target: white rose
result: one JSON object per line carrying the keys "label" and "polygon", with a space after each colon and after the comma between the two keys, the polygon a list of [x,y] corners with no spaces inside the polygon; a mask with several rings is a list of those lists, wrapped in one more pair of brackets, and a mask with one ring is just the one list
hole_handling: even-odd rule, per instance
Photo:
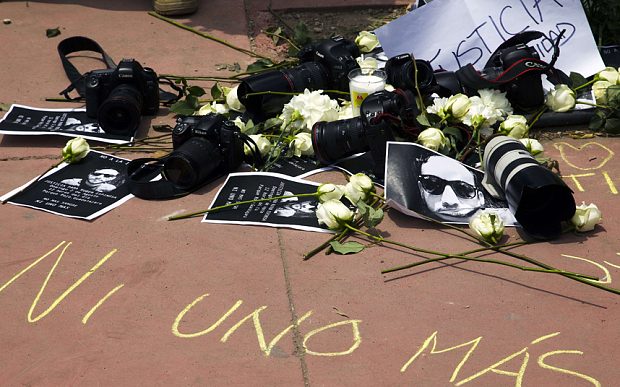
{"label": "white rose", "polygon": [[320,195],[318,198],[321,203],[331,200],[340,200],[344,194],[344,190],[345,186],[343,185],[338,185],[331,183],[326,183],[318,187],[317,191]]}
{"label": "white rose", "polygon": [[459,119],[465,116],[469,109],[471,105],[471,101],[466,95],[459,93],[460,94],[453,95],[449,97],[446,106],[446,112],[456,119]]}
{"label": "white rose", "polygon": [[508,136],[513,137],[519,139],[523,138],[527,131],[527,120],[524,116],[520,115],[509,115],[500,125],[500,131]]}
{"label": "white rose", "polygon": [[526,138],[519,139],[526,147],[529,152],[534,156],[542,157],[543,156],[544,148],[540,143],[538,140],[534,139]]}
{"label": "white rose", "polygon": [[612,85],[620,83],[619,82],[620,75],[619,72],[615,68],[611,67],[606,67],[604,70],[600,71],[597,75],[598,80],[607,81],[611,83]]}
{"label": "white rose", "polygon": [[236,117],[233,121],[234,124],[239,128],[241,132],[244,132],[246,128],[246,123],[242,121],[241,117]]}
{"label": "white rose", "polygon": [[226,105],[227,105],[229,109],[242,113],[246,110],[245,106],[239,101],[238,94],[238,86],[239,88],[238,84],[237,86],[233,88],[227,93],[226,98]]}
{"label": "white rose", "polygon": [[198,112],[195,114],[200,115],[207,115],[210,113],[215,113],[224,114],[228,112],[228,108],[223,104],[219,104],[215,101],[212,102],[212,103],[204,105],[204,106],[200,108]]}
{"label": "white rose", "polygon": [[432,127],[424,130],[418,136],[417,142],[427,148],[432,150],[441,152],[442,148],[449,142],[441,130]]}
{"label": "white rose", "polygon": [[[262,157],[266,155],[270,152],[272,146],[270,141],[262,135],[258,134],[256,135],[251,135],[249,136],[255,143]],[[244,153],[247,155],[251,155],[251,149],[246,143],[244,146]]]}
{"label": "white rose", "polygon": [[590,205],[586,206],[584,201],[581,206],[577,206],[575,214],[568,222],[575,227],[577,231],[584,232],[593,230],[595,225],[602,220],[602,214],[596,205],[591,203]]}
{"label": "white rose", "polygon": [[350,177],[349,182],[345,186],[344,191],[344,195],[351,203],[356,204],[360,200],[365,201],[369,198],[369,194],[375,191],[374,185],[371,179],[364,174],[360,173],[354,175]]}
{"label": "white rose", "polygon": [[303,155],[304,156],[310,156],[314,154],[313,146],[312,144],[311,133],[299,133],[294,136],[294,155],[298,157]]}
{"label": "white rose", "polygon": [[469,223],[469,227],[488,242],[495,244],[503,234],[504,228],[504,220],[500,218],[497,214],[490,212],[485,212],[477,215],[472,218]]}
{"label": "white rose", "polygon": [[355,40],[355,42],[359,47],[361,53],[367,53],[371,51],[379,45],[378,37],[374,34],[366,31],[361,31],[358,36]]}
{"label": "white rose", "polygon": [[604,80],[600,80],[595,82],[592,86],[592,90],[594,94],[597,104],[603,105],[607,104],[607,88],[613,84],[608,81]]}
{"label": "white rose", "polygon": [[90,149],[89,145],[85,139],[81,137],[77,137],[72,139],[68,141],[62,151],[63,157],[70,163],[74,163],[79,161],[85,157],[89,153]]}
{"label": "white rose", "polygon": [[360,68],[365,69],[378,69],[378,63],[376,59],[372,57],[368,57],[363,60],[359,56],[356,60]]}
{"label": "white rose", "polygon": [[575,99],[575,93],[568,85],[564,84],[556,84],[554,90],[548,92],[545,98],[545,103],[555,112],[565,112],[574,108],[576,102]]}
{"label": "white rose", "polygon": [[342,229],[344,224],[353,221],[354,213],[346,206],[338,200],[332,199],[320,204],[317,209],[316,214],[319,224],[324,224],[331,230],[337,230]]}

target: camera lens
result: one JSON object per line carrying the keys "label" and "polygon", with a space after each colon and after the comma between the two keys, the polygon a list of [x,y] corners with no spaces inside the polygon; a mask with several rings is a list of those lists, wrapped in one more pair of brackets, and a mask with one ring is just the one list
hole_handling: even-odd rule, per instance
{"label": "camera lens", "polygon": [[101,104],[98,113],[98,118],[99,126],[107,133],[119,135],[126,135],[133,134],[137,129],[140,123],[143,101],[143,97],[140,91],[134,86],[127,84],[121,84],[111,91],[108,98]]}
{"label": "camera lens", "polygon": [[163,173],[165,177],[180,189],[188,189],[193,188],[206,180],[211,174],[221,163],[221,156],[220,151],[216,145],[206,139],[199,137],[193,137],[188,140],[173,152],[164,163],[163,169]]}
{"label": "camera lens", "polygon": [[315,154],[320,161],[325,164],[331,164],[345,157],[370,150],[365,137],[365,130],[361,116],[357,117],[351,119],[328,122],[322,121],[315,124],[312,131],[312,141]]}
{"label": "camera lens", "polygon": [[249,94],[269,91],[290,93],[293,92],[303,92],[307,87],[309,90],[328,89],[328,75],[327,71],[321,64],[314,62],[306,62],[294,68],[287,69],[282,71],[276,70],[265,72],[250,76],[244,79],[240,85],[238,91],[239,100],[246,108],[251,113],[259,119],[264,119],[277,116],[281,113],[284,105],[289,102],[292,97],[288,95],[267,94],[251,95],[247,95]]}
{"label": "camera lens", "polygon": [[414,65],[413,61],[410,60],[400,65],[392,66],[386,66],[386,70],[388,78],[388,83],[395,87],[410,90],[415,89],[416,83],[416,66],[417,68],[417,86],[422,90],[429,88],[432,84],[434,79],[433,70],[429,62],[422,60],[416,60]]}

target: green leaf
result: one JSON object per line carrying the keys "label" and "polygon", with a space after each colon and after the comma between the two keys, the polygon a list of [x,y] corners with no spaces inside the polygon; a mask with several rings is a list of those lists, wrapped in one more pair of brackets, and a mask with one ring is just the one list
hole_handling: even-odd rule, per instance
{"label": "green leaf", "polygon": [[229,65],[228,68],[229,71],[235,72],[239,72],[241,68],[239,63],[238,62],[234,62],[233,65]]}
{"label": "green leaf", "polygon": [[605,119],[597,115],[597,116],[592,117],[589,123],[589,129],[594,130],[600,129],[603,126]]}
{"label": "green leaf", "polygon": [[358,242],[350,241],[343,244],[337,241],[331,241],[330,244],[334,251],[340,254],[352,254],[357,253],[363,250],[366,246],[361,244]]}
{"label": "green leaf", "polygon": [[200,108],[200,103],[198,97],[194,96],[196,95],[189,94],[186,98],[186,101],[192,106],[194,110],[196,110]]}
{"label": "green leaf", "polygon": [[190,94],[197,97],[200,97],[206,94],[205,90],[201,87],[197,86],[192,86],[187,89],[189,93]]}
{"label": "green leaf", "polygon": [[612,85],[607,88],[606,93],[607,91],[607,97],[608,105],[611,107],[618,108],[620,104],[620,85]]}
{"label": "green leaf", "polygon": [[462,132],[458,128],[452,127],[447,127],[443,129],[443,131],[444,135],[453,137],[458,141],[462,141],[463,139]]}
{"label": "green leaf", "polygon": [[581,86],[587,83],[587,79],[580,74],[575,72],[571,72],[569,77],[572,81],[573,85],[572,84],[573,89],[579,88]]}
{"label": "green leaf", "polygon": [[605,124],[605,130],[607,133],[614,134],[620,134],[620,119],[614,118],[609,118]]}
{"label": "green leaf", "polygon": [[263,127],[264,131],[266,131],[275,128],[280,128],[282,125],[284,121],[280,118],[274,117],[275,118],[271,118],[266,121],[265,122]]}
{"label": "green leaf", "polygon": [[221,97],[222,93],[218,83],[216,82],[214,86],[212,87],[210,91],[212,99],[218,99]]}
{"label": "green leaf", "polygon": [[300,50],[294,46],[292,45],[290,45],[288,51],[288,55],[293,58],[297,56],[297,55]]}
{"label": "green leaf", "polygon": [[416,117],[416,121],[421,125],[425,127],[429,127],[431,125],[429,121],[425,115],[419,115]]}
{"label": "green leaf", "polygon": [[175,102],[170,108],[170,112],[171,111],[176,114],[187,116],[193,115],[196,110],[192,104],[186,100],[181,100],[183,101],[179,101]]}
{"label": "green leaf", "polygon": [[373,228],[382,222],[384,214],[382,209],[380,208],[376,210],[361,200],[360,200],[355,204],[363,217],[365,227],[369,228]]}
{"label": "green leaf", "polygon": [[272,36],[273,38],[274,45],[275,47],[278,43],[280,38],[279,35],[281,35],[282,31],[281,27],[278,27],[274,32],[273,30],[274,35]]}
{"label": "green leaf", "polygon": [[51,38],[57,36],[59,36],[61,33],[59,29],[59,27],[52,29],[48,29],[46,30],[46,34],[47,38]]}
{"label": "green leaf", "polygon": [[259,59],[255,62],[251,64],[247,67],[246,72],[250,72],[262,70],[267,69],[273,66],[273,63],[268,59],[263,58]]}
{"label": "green leaf", "polygon": [[304,22],[300,20],[294,31],[293,38],[294,42],[296,43],[300,46],[304,46],[310,42],[308,42],[309,38],[309,31],[307,27]]}

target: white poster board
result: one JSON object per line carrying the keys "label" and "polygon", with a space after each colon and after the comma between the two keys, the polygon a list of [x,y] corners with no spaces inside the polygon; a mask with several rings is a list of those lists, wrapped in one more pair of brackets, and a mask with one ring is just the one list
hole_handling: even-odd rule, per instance
{"label": "white poster board", "polygon": [[[500,44],[522,31],[540,31],[555,41],[562,30],[566,30],[560,44],[560,54],[555,66],[566,73],[575,72],[587,77],[596,73],[605,67],[597,48],[589,26],[580,0],[435,0],[391,22],[375,31],[380,43],[388,58],[405,53],[412,53],[416,59],[429,60],[435,70],[440,69],[454,71],[470,63],[478,70],[482,69],[490,56]],[[536,48],[542,61],[550,62],[553,52],[552,46],[548,40],[531,41],[528,46]]]}

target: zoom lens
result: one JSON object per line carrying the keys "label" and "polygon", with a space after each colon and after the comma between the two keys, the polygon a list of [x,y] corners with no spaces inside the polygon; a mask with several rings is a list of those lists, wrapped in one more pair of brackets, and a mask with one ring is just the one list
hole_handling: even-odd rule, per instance
{"label": "zoom lens", "polygon": [[568,220],[575,214],[575,202],[571,191],[561,178],[550,170],[540,165],[523,144],[516,138],[505,136],[496,136],[486,144],[483,155],[483,164],[485,175],[482,184],[492,196],[506,199],[510,209],[516,219],[527,233],[538,239],[549,239],[561,235],[561,222]]}
{"label": "zoom lens", "polygon": [[351,119],[328,122],[322,121],[315,124],[312,130],[312,141],[315,154],[322,163],[329,165],[345,157],[370,150],[365,137],[365,128],[361,117],[357,117]]}
{"label": "zoom lens", "polygon": [[284,105],[289,102],[292,97],[288,95],[266,94],[250,95],[268,91],[289,93],[296,92],[302,93],[306,88],[310,90],[328,89],[328,75],[327,71],[321,64],[314,62],[307,62],[295,67],[281,71],[275,70],[257,74],[245,78],[239,86],[238,95],[240,102],[246,107],[247,111],[261,120],[277,116],[281,113]]}
{"label": "zoom lens", "polygon": [[164,163],[163,170],[164,176],[176,186],[181,189],[187,190],[195,187],[206,180],[211,174],[221,163],[221,156],[219,148],[211,142],[201,137],[192,137],[171,153]]}
{"label": "zoom lens", "polygon": [[140,91],[134,86],[127,84],[121,84],[111,91],[108,98],[101,104],[98,113],[98,122],[101,129],[110,134],[121,135],[129,135],[135,133],[140,123],[143,104],[143,97]]}

